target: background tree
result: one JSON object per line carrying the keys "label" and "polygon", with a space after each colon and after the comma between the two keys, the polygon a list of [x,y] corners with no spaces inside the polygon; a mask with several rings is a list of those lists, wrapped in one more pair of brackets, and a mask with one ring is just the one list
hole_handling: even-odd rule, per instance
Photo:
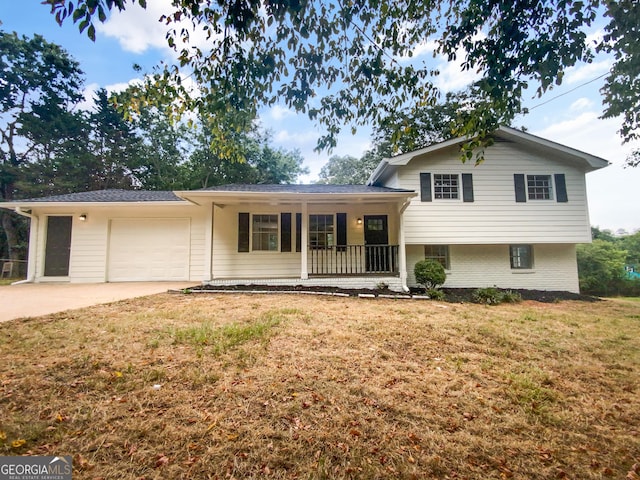
{"label": "background tree", "polygon": [[136,182],[144,189],[151,190],[173,190],[185,188],[185,178],[184,163],[192,148],[194,133],[184,122],[173,122],[167,113],[165,108],[147,107],[141,109],[139,114],[134,121],[135,130],[140,141],[139,146],[139,164],[135,169]]}
{"label": "background tree", "polygon": [[345,156],[332,156],[322,168],[319,174],[319,179],[317,183],[322,184],[365,184],[368,178],[375,167],[376,166],[371,164],[377,160],[371,155],[364,155],[358,158],[349,155]]}
{"label": "background tree", "polygon": [[[638,30],[640,23],[640,1],[552,0],[543,2],[524,0],[453,0],[449,2],[372,0],[341,2],[270,0],[206,2],[202,0],[179,0],[172,3],[160,20],[170,26],[185,19],[208,36],[209,48],[190,48],[188,31],[175,27],[168,32],[167,43],[179,51],[178,66],[168,66],[150,82],[158,96],[180,95],[188,106],[220,114],[230,109],[254,115],[259,107],[279,101],[323,124],[327,133],[318,142],[319,148],[335,145],[337,134],[343,126],[378,125],[393,112],[431,105],[438,99],[437,72],[426,63],[409,61],[417,47],[432,42],[436,53],[452,60],[463,54],[462,69],[478,72],[481,78],[471,86],[475,101],[466,115],[457,117],[452,133],[474,137],[465,145],[467,150],[484,145],[497,125],[507,124],[522,111],[523,91],[533,86],[539,95],[561,83],[566,69],[582,62],[591,62],[597,51],[613,55],[613,64],[602,91],[605,116],[622,116],[622,140],[638,138],[637,114],[640,110]],[[108,9],[129,7],[125,0],[46,0],[59,23],[69,17],[95,39],[94,18],[106,21]],[[180,86],[180,67],[189,67],[199,88],[197,98],[190,98],[187,89]],[[589,44],[588,34],[595,21],[607,19],[603,39]],[[131,0],[145,8],[146,0]],[[318,102],[308,101],[322,95]]]}
{"label": "background tree", "polygon": [[[78,64],[60,47],[46,41],[38,34],[31,39],[0,31],[0,193],[2,202],[17,199],[16,185],[19,178],[21,169],[38,146],[37,135],[24,135],[27,125],[43,124],[41,115],[58,114],[62,111],[67,111],[81,99],[82,72]],[[0,218],[6,241],[7,257],[13,260],[19,260],[17,224],[20,220],[13,214],[3,211]]]}
{"label": "background tree", "polygon": [[431,105],[413,108],[406,111],[393,112],[381,120],[381,124],[375,129],[372,138],[373,146],[359,158],[351,156],[332,156],[320,171],[318,183],[329,184],[365,184],[369,177],[382,159],[391,157],[397,154],[422,148],[454,137],[453,129],[457,118],[465,115],[473,98],[470,91],[447,93],[444,101]]}
{"label": "background tree", "polygon": [[583,293],[588,293],[600,295],[609,295],[619,293],[619,286],[625,276],[625,272],[624,268],[627,255],[627,252],[614,243],[601,240],[595,240],[590,244],[577,245],[577,254],[580,289]]}
{"label": "background tree", "polygon": [[91,176],[91,190],[96,190],[118,188],[130,189],[138,186],[136,180],[136,172],[141,168],[142,154],[142,140],[136,133],[133,123],[126,121],[110,100],[106,89],[101,89],[96,92],[94,100],[96,109],[89,116],[89,124],[91,128],[90,147],[92,155]]}

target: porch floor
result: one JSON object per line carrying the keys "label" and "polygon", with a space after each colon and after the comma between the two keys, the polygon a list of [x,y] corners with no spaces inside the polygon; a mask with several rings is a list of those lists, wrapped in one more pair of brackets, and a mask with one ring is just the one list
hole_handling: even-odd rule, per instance
{"label": "porch floor", "polygon": [[336,287],[348,289],[374,289],[378,288],[383,284],[392,291],[402,292],[402,284],[399,276],[389,276],[378,275],[374,276],[332,276],[312,277],[307,279],[295,278],[271,278],[261,279],[249,278],[227,279],[217,279],[203,282],[204,285],[216,286],[251,285],[304,286],[331,287]]}

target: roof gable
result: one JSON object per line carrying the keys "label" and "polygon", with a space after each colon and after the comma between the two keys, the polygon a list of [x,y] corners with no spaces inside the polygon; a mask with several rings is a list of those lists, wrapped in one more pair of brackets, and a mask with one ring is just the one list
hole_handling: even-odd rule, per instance
{"label": "roof gable", "polygon": [[[503,141],[512,142],[528,148],[550,152],[559,160],[566,160],[579,164],[587,172],[608,166],[611,163],[604,159],[576,149],[509,127],[501,126],[493,134],[496,141]],[[425,157],[451,147],[460,145],[469,139],[469,137],[459,137],[428,146],[424,148],[392,157],[381,161],[370,177],[367,183],[371,185],[376,185],[382,182],[387,178],[400,166],[406,165],[417,157]]]}

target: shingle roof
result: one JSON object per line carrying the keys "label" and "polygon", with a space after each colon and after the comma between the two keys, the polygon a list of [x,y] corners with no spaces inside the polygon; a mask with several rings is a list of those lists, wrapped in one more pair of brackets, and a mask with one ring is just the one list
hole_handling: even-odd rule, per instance
{"label": "shingle roof", "polygon": [[276,193],[322,194],[355,194],[378,193],[412,193],[414,190],[397,189],[384,187],[361,185],[341,185],[319,184],[229,184],[205,188],[197,191],[226,192]]}
{"label": "shingle roof", "polygon": [[50,196],[38,198],[19,200],[15,200],[14,203],[32,203],[36,202],[41,203],[55,203],[62,202],[66,203],[81,202],[95,202],[99,203],[120,202],[182,202],[183,200],[178,197],[171,191],[121,190],[117,188],[112,190],[103,190],[83,192]]}

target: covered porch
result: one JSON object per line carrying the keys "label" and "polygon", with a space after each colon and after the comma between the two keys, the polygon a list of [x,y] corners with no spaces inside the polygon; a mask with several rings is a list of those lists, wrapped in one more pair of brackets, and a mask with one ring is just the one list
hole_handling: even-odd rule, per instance
{"label": "covered porch", "polygon": [[403,214],[411,198],[416,195],[413,191],[365,186],[307,185],[228,185],[199,191],[178,192],[179,196],[208,210],[207,217],[211,221],[205,230],[205,283],[216,285],[256,284],[332,286],[351,288],[373,288],[383,283],[399,291],[405,287],[407,278],[403,228]]}

